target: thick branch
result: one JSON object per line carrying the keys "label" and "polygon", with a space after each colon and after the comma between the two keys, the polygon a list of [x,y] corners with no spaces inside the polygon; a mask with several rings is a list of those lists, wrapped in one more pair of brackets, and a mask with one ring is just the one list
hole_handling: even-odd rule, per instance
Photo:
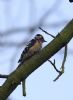
{"label": "thick branch", "polygon": [[73,35],[73,20],[71,20],[69,24],[59,33],[61,34],[59,34],[55,37],[56,38],[52,40],[46,47],[42,49],[40,53],[35,55],[30,59],[24,63],[18,68],[13,72],[11,73],[5,82],[0,88],[0,100],[6,100],[7,98],[14,90],[23,79],[23,78],[25,79],[34,71],[46,61],[50,58],[56,53],[63,47],[72,39]]}

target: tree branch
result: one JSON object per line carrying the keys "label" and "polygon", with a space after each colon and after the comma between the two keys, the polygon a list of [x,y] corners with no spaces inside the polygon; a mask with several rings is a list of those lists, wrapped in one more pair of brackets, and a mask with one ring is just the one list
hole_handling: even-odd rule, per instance
{"label": "tree branch", "polygon": [[0,88],[0,100],[6,100],[7,98],[15,89],[20,83],[23,79],[25,79],[34,71],[46,61],[49,59],[63,47],[72,39],[73,35],[73,20],[71,20],[67,26],[59,33],[61,34],[59,34],[54,38],[56,39],[54,39],[44,48],[40,51],[41,52],[37,54],[32,57],[24,63],[13,72],[12,72],[4,83]]}
{"label": "tree branch", "polygon": [[55,36],[42,29],[40,26],[39,29],[43,31],[44,33],[45,31],[45,34],[49,35],[53,38],[55,38]]}
{"label": "tree branch", "polygon": [[58,71],[58,76],[52,81],[55,81],[59,79],[59,78],[64,72],[65,66],[64,68],[67,56],[67,46],[66,44],[65,48],[63,61],[61,66],[60,70],[58,70],[55,64],[55,58],[53,63],[52,61],[48,59],[48,60],[54,68],[56,71],[57,73]]}
{"label": "tree branch", "polygon": [[0,74],[0,78],[8,78],[9,75],[4,75]]}
{"label": "tree branch", "polygon": [[59,74],[53,81],[56,81],[58,78],[59,80],[59,78],[64,72],[65,66],[64,68],[67,56],[67,46],[66,44],[65,48],[63,61],[60,69]]}

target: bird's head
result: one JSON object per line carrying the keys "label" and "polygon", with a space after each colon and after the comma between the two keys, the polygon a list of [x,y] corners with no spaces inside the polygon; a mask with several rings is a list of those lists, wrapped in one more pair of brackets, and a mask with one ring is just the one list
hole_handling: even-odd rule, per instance
{"label": "bird's head", "polygon": [[35,39],[43,43],[44,42],[48,42],[46,41],[45,41],[44,37],[40,34],[37,34],[35,37]]}

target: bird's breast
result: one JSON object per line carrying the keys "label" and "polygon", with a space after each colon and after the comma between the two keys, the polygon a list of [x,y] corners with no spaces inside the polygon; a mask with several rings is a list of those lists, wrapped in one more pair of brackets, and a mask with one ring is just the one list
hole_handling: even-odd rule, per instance
{"label": "bird's breast", "polygon": [[34,46],[31,47],[29,51],[32,52],[38,52],[42,47],[42,43],[36,42]]}

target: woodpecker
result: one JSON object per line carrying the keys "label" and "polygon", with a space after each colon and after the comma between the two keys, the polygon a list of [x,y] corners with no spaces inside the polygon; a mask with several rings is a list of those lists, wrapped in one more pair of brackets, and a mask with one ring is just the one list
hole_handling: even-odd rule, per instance
{"label": "woodpecker", "polygon": [[31,57],[42,49],[42,44],[47,41],[44,40],[44,37],[40,34],[38,34],[30,41],[29,42],[26,46],[22,53],[20,58],[18,62],[19,63],[21,63],[25,61]]}

